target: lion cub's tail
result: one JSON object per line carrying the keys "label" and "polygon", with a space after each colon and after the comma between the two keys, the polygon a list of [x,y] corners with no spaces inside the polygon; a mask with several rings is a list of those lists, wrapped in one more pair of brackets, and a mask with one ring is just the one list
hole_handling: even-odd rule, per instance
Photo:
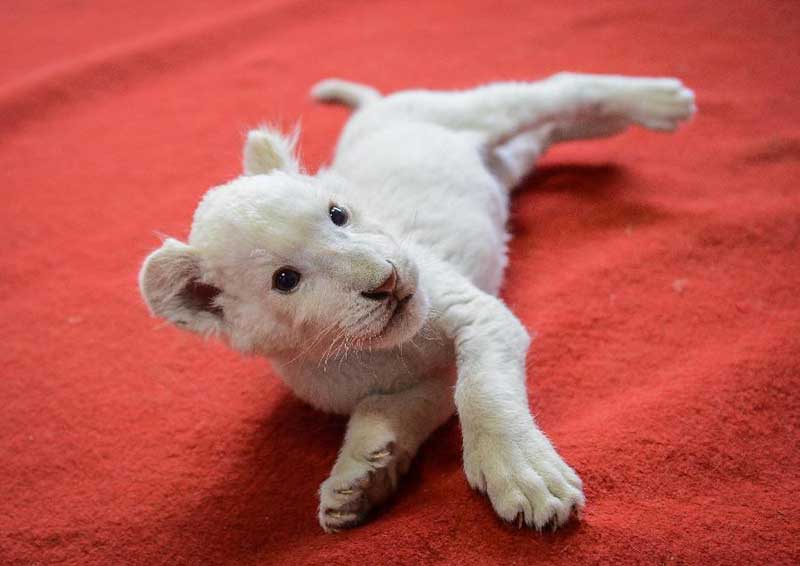
{"label": "lion cub's tail", "polygon": [[381,95],[379,91],[369,86],[339,79],[331,78],[319,82],[311,89],[311,96],[320,101],[340,103],[355,109],[380,99]]}

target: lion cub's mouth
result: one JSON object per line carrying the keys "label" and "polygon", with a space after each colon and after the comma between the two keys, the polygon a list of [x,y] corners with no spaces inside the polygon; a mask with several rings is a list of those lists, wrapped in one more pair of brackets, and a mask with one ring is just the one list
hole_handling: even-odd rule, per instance
{"label": "lion cub's mouth", "polygon": [[406,307],[411,300],[413,299],[414,293],[412,292],[396,302],[392,313],[378,336],[382,336],[395,325],[398,319],[402,317],[403,313],[406,311]]}

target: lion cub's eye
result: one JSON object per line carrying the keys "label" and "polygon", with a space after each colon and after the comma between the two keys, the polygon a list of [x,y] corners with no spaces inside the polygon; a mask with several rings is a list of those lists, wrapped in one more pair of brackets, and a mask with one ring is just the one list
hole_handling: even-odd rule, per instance
{"label": "lion cub's eye", "polygon": [[273,288],[285,293],[292,291],[299,283],[301,279],[301,274],[293,269],[286,267],[284,267],[277,270],[273,275]]}
{"label": "lion cub's eye", "polygon": [[338,226],[343,226],[348,222],[349,216],[346,210],[336,205],[332,205],[329,210],[329,215],[333,223]]}

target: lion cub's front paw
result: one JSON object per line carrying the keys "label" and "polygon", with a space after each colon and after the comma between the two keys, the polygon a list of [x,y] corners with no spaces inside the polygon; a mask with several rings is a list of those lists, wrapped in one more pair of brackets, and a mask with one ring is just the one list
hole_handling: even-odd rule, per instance
{"label": "lion cub's front paw", "polygon": [[573,511],[581,509],[585,502],[580,478],[561,458],[543,434],[536,429],[519,437],[512,437],[497,435],[479,435],[472,441],[465,442],[465,471],[469,482],[472,487],[488,495],[495,510],[501,518],[520,527],[524,524],[540,530],[546,526],[558,527],[567,522]]}
{"label": "lion cub's front paw", "polygon": [[410,463],[410,456],[398,448],[393,441],[387,444],[364,454],[348,456],[340,456],[329,478],[321,484],[320,491],[319,521],[325,532],[337,532],[342,529],[355,527],[363,522],[371,509],[387,500],[396,490],[399,477],[407,471]]}

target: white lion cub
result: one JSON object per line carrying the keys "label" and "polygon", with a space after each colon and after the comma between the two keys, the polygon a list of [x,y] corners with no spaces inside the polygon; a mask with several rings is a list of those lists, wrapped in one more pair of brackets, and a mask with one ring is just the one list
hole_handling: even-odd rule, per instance
{"label": "white lion cub", "polygon": [[584,503],[581,479],[562,459],[531,416],[526,389],[525,360],[530,338],[524,327],[497,296],[505,269],[509,194],[551,144],[576,139],[611,136],[633,124],[669,132],[695,112],[693,93],[676,80],[561,73],[539,82],[494,84],[461,92],[404,91],[383,98],[375,89],[339,80],[324,80],[312,90],[318,100],[341,102],[357,110],[344,128],[332,166],[312,176],[304,173],[293,152],[296,140],[264,127],[250,132],[244,147],[244,176],[209,191],[197,208],[187,244],[169,238],[145,260],[140,276],[141,293],[154,314],[193,332],[224,337],[237,350],[269,356],[277,373],[299,397],[321,410],[350,415],[349,426],[336,463],[320,489],[319,522],[329,532],[361,524],[372,508],[389,498],[422,442],[456,411],[461,421],[465,473],[471,487],[487,494],[500,518],[537,528],[562,526]]}

